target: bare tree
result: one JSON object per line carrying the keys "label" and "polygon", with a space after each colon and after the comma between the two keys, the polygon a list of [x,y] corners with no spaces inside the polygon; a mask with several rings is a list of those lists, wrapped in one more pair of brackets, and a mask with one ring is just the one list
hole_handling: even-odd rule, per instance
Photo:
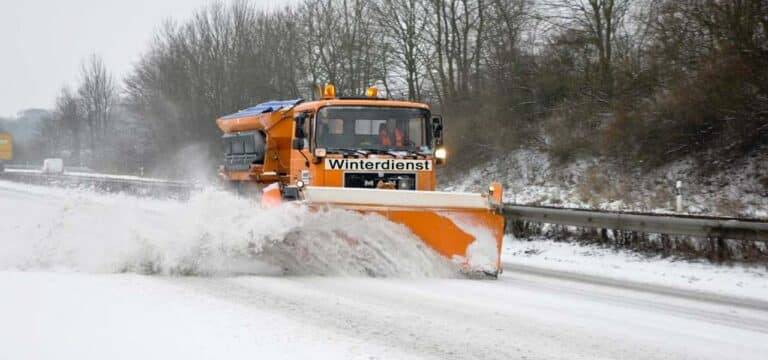
{"label": "bare tree", "polygon": [[466,99],[476,90],[480,88],[479,77],[472,75],[479,73],[482,59],[482,53],[485,27],[485,0],[431,0],[431,17],[430,28],[428,32],[434,53],[433,60],[430,64],[430,71],[436,74],[436,90],[442,104],[451,103],[457,100]]}
{"label": "bare tree", "polygon": [[81,137],[81,125],[83,122],[80,109],[81,103],[80,99],[67,87],[62,87],[60,94],[56,100],[54,115],[55,120],[65,129],[69,132],[72,140],[71,144],[72,160],[76,163],[80,163]]}
{"label": "bare tree", "polygon": [[399,77],[399,74],[393,72],[402,72],[405,78],[408,99],[419,101],[423,99],[422,95],[423,77],[425,70],[427,51],[427,44],[425,37],[428,23],[427,10],[423,1],[411,0],[383,0],[372,3],[372,12],[375,16],[378,27],[378,31],[384,38],[387,43],[385,55],[394,58],[396,65],[393,70],[387,72],[389,76]]}
{"label": "bare tree", "polygon": [[96,135],[105,137],[110,124],[110,120],[111,112],[116,100],[116,89],[113,77],[106,68],[102,59],[98,56],[94,54],[89,57],[87,61],[82,64],[81,69],[81,82],[78,92],[81,104],[80,105],[89,130],[90,149],[96,153],[97,146]]}
{"label": "bare tree", "polygon": [[384,48],[381,44],[382,37],[376,34],[371,16],[371,2],[359,0],[306,0],[302,7],[302,22],[305,28],[305,56],[313,58],[306,61],[313,88],[324,83],[333,83],[341,94],[354,95],[362,94],[367,87],[386,76],[378,58],[384,55],[376,52]]}
{"label": "bare tree", "polygon": [[569,30],[580,32],[586,36],[594,46],[597,51],[597,61],[599,65],[599,69],[601,88],[609,99],[613,95],[614,83],[613,68],[614,48],[617,34],[623,25],[631,4],[631,0],[550,0],[547,4],[551,9],[550,17],[559,25]]}

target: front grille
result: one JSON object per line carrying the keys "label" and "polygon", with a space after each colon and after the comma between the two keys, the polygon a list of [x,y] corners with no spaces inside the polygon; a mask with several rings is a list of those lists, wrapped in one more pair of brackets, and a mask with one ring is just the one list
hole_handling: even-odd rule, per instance
{"label": "front grille", "polygon": [[412,173],[344,173],[344,187],[353,188],[368,188],[373,189],[378,187],[380,183],[389,184],[396,189],[401,190],[416,190],[416,175]]}

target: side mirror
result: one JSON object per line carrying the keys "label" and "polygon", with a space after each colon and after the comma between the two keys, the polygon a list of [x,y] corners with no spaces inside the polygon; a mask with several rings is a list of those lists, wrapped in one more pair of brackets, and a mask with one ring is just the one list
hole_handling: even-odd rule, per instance
{"label": "side mirror", "polygon": [[435,149],[434,156],[435,154],[435,160],[437,165],[445,165],[447,155],[445,147],[443,145],[443,119],[441,115],[436,115],[431,118],[431,125],[433,142],[433,146]]}
{"label": "side mirror", "polygon": [[296,150],[303,150],[304,148],[305,140],[307,136],[304,130],[304,126],[307,117],[306,113],[300,113],[294,118],[295,124],[295,131],[294,138],[292,142],[292,148]]}
{"label": "side mirror", "polygon": [[436,115],[431,118],[432,132],[435,148],[443,144],[443,119],[441,115]]}

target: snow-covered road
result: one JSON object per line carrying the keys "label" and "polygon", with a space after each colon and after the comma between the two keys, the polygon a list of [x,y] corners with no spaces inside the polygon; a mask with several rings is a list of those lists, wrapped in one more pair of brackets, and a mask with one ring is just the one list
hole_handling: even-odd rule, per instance
{"label": "snow-covered road", "polygon": [[761,359],[768,353],[768,311],[573,281],[509,272],[498,281],[443,279],[382,279],[327,277],[173,277],[120,274],[49,273],[0,271],[0,320],[0,359],[186,358],[328,358],[587,359]]}
{"label": "snow-covered road", "polygon": [[[114,273],[136,261],[134,248],[121,242],[151,242],[161,267],[178,265],[179,259],[189,259],[179,244],[156,243],[157,237],[177,235],[179,241],[195,239],[191,231],[179,228],[183,219],[195,223],[194,203],[181,208],[172,203],[0,184],[0,359],[205,358],[339,358],[576,359],[764,359],[768,351],[768,302],[738,299],[722,295],[708,296],[683,289],[664,291],[663,287],[584,276],[563,276],[562,271],[543,271],[517,264],[495,281],[445,278],[442,271],[427,271],[426,266],[444,266],[425,255],[408,260],[419,263],[419,276],[410,279],[381,267],[391,277],[233,275],[220,265],[221,256],[212,264],[205,261],[211,257],[210,249],[194,263],[218,270],[216,276],[178,276]],[[208,225],[203,237],[217,246],[232,245],[221,254],[231,255],[238,242],[222,242],[232,234]],[[242,226],[257,226],[235,215],[226,218]],[[216,225],[216,203],[205,218]],[[253,240],[256,227],[248,229]]]}

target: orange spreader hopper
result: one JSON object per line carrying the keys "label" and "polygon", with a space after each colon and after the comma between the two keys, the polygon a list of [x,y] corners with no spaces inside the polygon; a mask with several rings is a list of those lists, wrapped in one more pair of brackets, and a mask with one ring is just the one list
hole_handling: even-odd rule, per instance
{"label": "orange spreader hopper", "polygon": [[[445,162],[446,151],[442,146],[442,118],[432,115],[426,104],[370,98],[335,98],[335,89],[326,90],[324,100],[308,102],[297,100],[270,102],[221,118],[216,122],[224,132],[225,162],[220,171],[222,178],[240,192],[262,193],[263,206],[277,206],[289,201],[297,201],[313,207],[333,206],[363,213],[375,213],[406,227],[416,236],[438,253],[460,264],[464,271],[495,276],[501,271],[500,254],[504,232],[504,219],[501,213],[502,189],[499,183],[491,184],[487,193],[457,193],[436,191],[436,166]],[[368,90],[369,95],[378,93]]]}

